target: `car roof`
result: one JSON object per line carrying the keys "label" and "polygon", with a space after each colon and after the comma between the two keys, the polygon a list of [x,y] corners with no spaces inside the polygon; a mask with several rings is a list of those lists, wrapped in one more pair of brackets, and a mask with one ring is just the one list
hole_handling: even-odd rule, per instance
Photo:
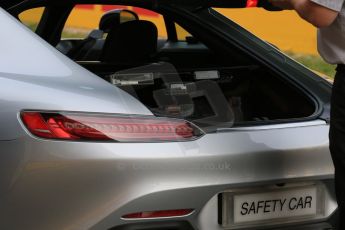
{"label": "car roof", "polygon": [[5,9],[9,8],[10,7],[14,6],[24,1],[22,0],[1,0],[0,3],[0,7],[4,8]]}
{"label": "car roof", "polygon": [[[64,1],[58,0],[0,0],[0,7],[7,9],[19,4],[33,4],[42,3],[46,5],[51,4],[65,5],[72,4],[124,4],[124,5],[128,4],[151,5],[163,5],[167,4],[182,5],[187,6],[187,5],[195,7],[214,7],[237,8],[243,8],[247,6],[247,2],[253,0],[62,0]],[[260,2],[259,0],[254,1]]]}
{"label": "car roof", "polygon": [[261,7],[269,11],[276,11],[281,9],[273,6],[268,0],[0,0],[0,6],[10,11],[16,8],[15,6],[24,6],[31,7],[29,6],[50,5],[68,6],[79,4],[92,4],[115,5],[133,5],[145,7],[150,8],[158,8],[161,6],[171,5],[190,8],[194,10],[202,9],[211,7],[226,8],[238,8],[257,7]]}

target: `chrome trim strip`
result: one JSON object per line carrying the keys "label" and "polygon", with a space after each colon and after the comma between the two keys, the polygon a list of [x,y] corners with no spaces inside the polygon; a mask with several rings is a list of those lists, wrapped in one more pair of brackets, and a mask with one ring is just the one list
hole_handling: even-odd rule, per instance
{"label": "chrome trim strip", "polygon": [[240,131],[249,131],[268,130],[279,129],[294,128],[305,127],[316,126],[327,125],[327,123],[323,120],[315,120],[313,121],[300,122],[290,123],[278,124],[266,125],[262,125],[246,127],[223,128],[218,128],[217,131],[218,132]]}

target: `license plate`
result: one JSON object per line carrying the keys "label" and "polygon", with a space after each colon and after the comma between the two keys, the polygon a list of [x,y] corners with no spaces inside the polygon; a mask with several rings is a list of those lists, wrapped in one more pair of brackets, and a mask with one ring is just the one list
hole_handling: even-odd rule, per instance
{"label": "license plate", "polygon": [[319,201],[320,197],[317,186],[305,186],[301,187],[284,189],[264,190],[266,191],[252,193],[248,192],[244,193],[223,193],[223,219],[225,218],[223,225],[232,226],[254,223],[261,223],[268,222],[273,223],[278,221],[283,222],[286,220],[294,220],[312,218],[316,216],[320,210]]}

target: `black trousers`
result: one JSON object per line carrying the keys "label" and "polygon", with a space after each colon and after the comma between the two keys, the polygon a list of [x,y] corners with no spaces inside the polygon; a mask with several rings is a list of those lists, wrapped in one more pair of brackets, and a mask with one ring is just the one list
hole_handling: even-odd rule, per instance
{"label": "black trousers", "polygon": [[345,230],[345,65],[338,65],[336,74],[333,86],[331,104],[331,116],[330,131],[329,135],[330,139],[330,149],[335,168],[335,183],[336,193],[339,210],[339,225],[337,229]]}

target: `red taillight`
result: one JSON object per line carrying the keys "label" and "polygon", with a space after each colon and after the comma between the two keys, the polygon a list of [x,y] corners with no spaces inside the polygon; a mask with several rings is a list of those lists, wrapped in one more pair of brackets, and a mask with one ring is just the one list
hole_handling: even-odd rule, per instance
{"label": "red taillight", "polygon": [[114,141],[119,142],[138,142],[161,141],[185,141],[192,140],[202,135],[202,132],[196,127],[187,121],[174,119],[160,118],[152,117],[152,118],[136,116],[128,117],[123,117],[108,115],[99,115],[84,113],[61,113],[39,112],[25,111],[21,113],[21,117],[28,130],[34,135],[38,137],[49,139],[76,140]]}
{"label": "red taillight", "polygon": [[180,217],[190,215],[195,210],[191,209],[180,209],[178,210],[169,210],[153,211],[149,211],[134,213],[124,215],[122,218],[127,219],[139,219],[158,218],[176,217]]}
{"label": "red taillight", "polygon": [[247,7],[248,8],[253,7],[257,7],[258,5],[259,0],[247,0],[246,8]]}

